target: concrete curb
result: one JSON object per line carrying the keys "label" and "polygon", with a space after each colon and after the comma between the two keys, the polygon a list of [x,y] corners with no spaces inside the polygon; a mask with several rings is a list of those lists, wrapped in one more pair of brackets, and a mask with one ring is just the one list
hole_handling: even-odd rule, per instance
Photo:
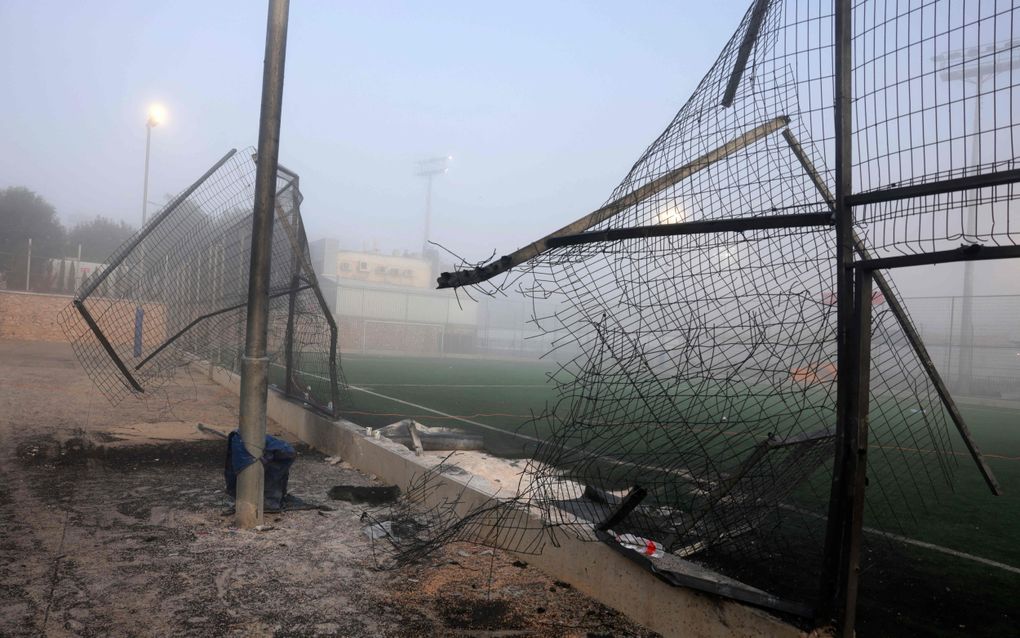
{"label": "concrete curb", "polygon": [[[800,630],[761,610],[684,588],[670,586],[605,545],[578,540],[569,534],[559,535],[557,546],[547,542],[541,554],[520,557],[550,576],[569,583],[582,592],[623,613],[636,622],[665,636],[686,637],[791,637],[804,635]],[[390,441],[366,436],[364,428],[345,420],[331,421],[272,391],[269,395],[268,416],[299,439],[327,454],[339,456],[362,472],[374,474],[383,481],[403,488],[430,468],[408,449]],[[498,488],[482,478],[443,475],[435,476],[442,483],[431,497],[436,499],[458,498],[465,511],[489,501]],[[239,392],[239,375],[202,363],[201,368],[215,382],[235,392]]]}

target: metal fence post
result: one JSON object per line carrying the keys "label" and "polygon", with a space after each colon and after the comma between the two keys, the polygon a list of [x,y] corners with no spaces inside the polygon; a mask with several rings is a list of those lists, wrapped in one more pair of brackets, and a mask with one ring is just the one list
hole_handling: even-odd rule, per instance
{"label": "metal fence post", "polygon": [[251,263],[249,271],[249,281],[245,349],[241,370],[240,422],[239,431],[246,451],[257,460],[238,473],[236,504],[236,522],[242,528],[254,527],[262,523],[264,500],[264,471],[261,461],[266,435],[268,379],[267,339],[272,238],[275,206],[289,0],[269,0],[256,176]]}
{"label": "metal fence post", "polygon": [[853,209],[848,200],[852,190],[852,47],[852,0],[834,0],[834,78],[835,178],[834,211],[836,227],[837,350],[836,445],[830,493],[817,619],[822,625],[837,619],[837,634],[843,636],[848,622],[852,630],[854,610],[847,607],[854,604],[856,593],[856,571],[847,569],[851,539],[847,535],[853,516],[854,477],[856,454],[855,450],[858,406],[858,392],[868,393],[866,388],[858,389],[861,333],[859,322],[861,308],[855,308],[854,289]]}
{"label": "metal fence post", "polygon": [[842,498],[846,511],[842,519],[842,542],[837,581],[837,635],[847,638],[854,636],[854,630],[859,584],[869,429],[873,272],[858,268],[855,272],[854,310],[848,349],[853,359],[849,364],[851,380],[849,384],[850,395],[846,402],[845,432],[846,442],[844,451],[845,473]]}

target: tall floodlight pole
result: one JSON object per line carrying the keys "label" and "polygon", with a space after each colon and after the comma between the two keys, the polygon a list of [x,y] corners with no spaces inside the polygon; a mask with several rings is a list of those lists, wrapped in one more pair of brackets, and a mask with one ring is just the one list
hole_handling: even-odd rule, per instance
{"label": "tall floodlight pole", "polygon": [[425,178],[427,183],[425,219],[423,239],[423,254],[428,247],[430,239],[430,231],[432,211],[432,182],[434,177],[444,174],[448,172],[448,162],[452,161],[453,156],[446,156],[431,158],[419,161],[417,167],[417,176]]}
{"label": "tall floodlight pole", "polygon": [[[1014,40],[947,52],[934,57],[933,61],[941,67],[940,79],[947,82],[961,81],[968,85],[972,85],[975,96],[973,119],[972,141],[968,165],[973,166],[981,165],[981,143],[980,126],[985,83],[1000,73],[1010,73],[1020,59],[1020,41]],[[961,393],[970,394],[972,390],[974,337],[973,318],[973,296],[974,260],[964,261],[963,298],[961,308],[961,327],[960,356],[957,361],[957,388]],[[976,203],[971,206],[966,220],[965,232],[969,240],[976,240],[978,229],[978,208]]]}
{"label": "tall floodlight pole", "polygon": [[158,104],[154,104],[150,106],[146,123],[146,139],[143,188],[142,225],[143,227],[147,220],[148,190],[149,173],[151,138],[152,129],[166,120],[166,112],[165,108]]}
{"label": "tall floodlight pole", "polygon": [[246,451],[256,460],[238,473],[235,514],[238,526],[247,529],[261,524],[263,516],[264,492],[264,470],[261,462],[267,427],[268,359],[266,355],[272,239],[276,194],[280,130],[289,5],[289,0],[269,0],[255,187],[245,346],[245,353],[242,357],[239,432]]}

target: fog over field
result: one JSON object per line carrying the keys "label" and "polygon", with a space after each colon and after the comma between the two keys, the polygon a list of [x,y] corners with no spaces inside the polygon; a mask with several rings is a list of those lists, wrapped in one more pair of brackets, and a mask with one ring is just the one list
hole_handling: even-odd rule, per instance
{"label": "fog over field", "polygon": [[[423,230],[425,181],[415,175],[419,159],[453,155],[449,173],[435,182],[433,238],[467,255],[510,249],[601,204],[647,144],[658,135],[700,79],[746,9],[738,2],[708,7],[650,3],[639,7],[608,2],[528,3],[499,7],[467,2],[444,3],[385,2],[359,6],[345,3],[296,3],[290,19],[280,161],[301,174],[305,200],[303,214],[311,237],[336,236],[352,248],[375,244],[383,250],[420,250]],[[0,2],[0,82],[10,88],[0,106],[0,187],[26,185],[53,203],[66,224],[100,215],[139,224],[146,113],[151,102],[164,104],[168,120],[153,130],[150,199],[160,203],[182,189],[229,148],[256,144],[266,10],[251,2],[99,3]]]}

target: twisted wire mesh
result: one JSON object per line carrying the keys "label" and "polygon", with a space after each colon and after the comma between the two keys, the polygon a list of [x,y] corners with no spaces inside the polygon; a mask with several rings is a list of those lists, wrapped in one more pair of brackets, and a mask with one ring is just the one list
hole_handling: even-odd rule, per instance
{"label": "twisted wire mesh", "polygon": [[[244,346],[256,166],[252,149],[231,155],[193,188],[171,201],[82,284],[73,303],[60,314],[59,321],[83,367],[101,392],[114,404],[132,395],[156,391],[172,379],[177,369],[202,359],[239,373]],[[308,258],[308,247],[300,219],[301,196],[296,176],[281,170],[278,179],[272,245],[267,353],[271,383],[323,410],[334,413],[339,389],[339,368],[331,375],[331,362],[335,362],[336,327],[317,294],[317,281]],[[136,388],[116,363],[116,356],[141,388]],[[286,378],[288,350],[291,356],[291,379]],[[96,330],[89,327],[86,315],[94,321]],[[101,339],[105,339],[113,353],[108,352]]]}

